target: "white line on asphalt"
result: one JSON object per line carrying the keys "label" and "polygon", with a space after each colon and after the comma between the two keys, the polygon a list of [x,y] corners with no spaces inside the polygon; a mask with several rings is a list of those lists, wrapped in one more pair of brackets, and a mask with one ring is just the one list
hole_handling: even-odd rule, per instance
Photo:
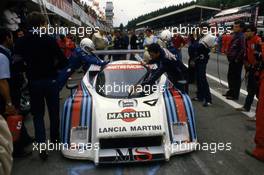
{"label": "white line on asphalt", "polygon": [[[211,93],[218,98],[231,106],[235,108],[240,108],[241,106],[242,105],[234,101],[226,99],[224,96],[215,90],[211,88],[210,89]],[[220,83],[220,79],[209,74],[206,74],[207,77],[215,81]],[[241,112],[244,114],[249,117],[253,117],[255,116],[255,112],[249,111],[251,112]],[[247,92],[245,90],[241,89],[240,92],[241,93],[244,95],[247,95]],[[228,87],[228,83],[222,80],[221,79],[221,83],[227,87]],[[188,65],[186,64],[184,65],[188,67]],[[255,98],[257,101],[256,97]]]}
{"label": "white line on asphalt", "polygon": [[[221,79],[216,77],[209,74],[206,74],[207,77],[219,83],[220,83],[226,87],[228,87],[228,83],[226,81],[222,80]],[[246,96],[247,96],[247,91],[241,88],[240,91],[240,93]],[[186,65],[185,63],[184,65],[188,67],[187,63]],[[255,99],[256,100],[257,100],[256,96]]]}
{"label": "white line on asphalt", "polygon": [[[227,87],[228,87],[228,83],[222,80],[220,80],[220,79],[209,74],[206,74],[207,77],[217,82],[222,84]],[[246,96],[247,96],[247,91],[243,89],[240,89],[240,93]],[[256,96],[255,99],[256,100],[257,100]]]}
{"label": "white line on asphalt", "polygon": [[[242,106],[236,102],[235,102],[231,100],[226,99],[223,95],[214,90],[215,89],[210,88],[211,93],[218,98],[231,106],[235,108],[239,108]],[[244,114],[248,116],[249,117],[254,117],[255,115],[255,113],[253,112],[241,112]]]}

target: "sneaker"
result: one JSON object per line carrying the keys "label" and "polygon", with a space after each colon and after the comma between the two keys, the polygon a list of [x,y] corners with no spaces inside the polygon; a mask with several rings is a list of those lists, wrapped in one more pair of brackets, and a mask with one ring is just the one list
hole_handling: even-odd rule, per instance
{"label": "sneaker", "polygon": [[256,122],[256,116],[252,117],[248,117],[247,120],[247,121]]}
{"label": "sneaker", "polygon": [[191,99],[194,101],[197,101],[202,102],[204,100],[197,98],[199,97],[195,97]]}
{"label": "sneaker", "polygon": [[246,109],[243,107],[239,107],[241,108],[236,108],[236,111],[247,112],[251,111]]}
{"label": "sneaker", "polygon": [[212,105],[212,103],[210,102],[206,102],[202,105],[205,107],[208,107]]}
{"label": "sneaker", "polygon": [[237,100],[239,99],[231,96],[226,96],[226,99],[231,100]]}

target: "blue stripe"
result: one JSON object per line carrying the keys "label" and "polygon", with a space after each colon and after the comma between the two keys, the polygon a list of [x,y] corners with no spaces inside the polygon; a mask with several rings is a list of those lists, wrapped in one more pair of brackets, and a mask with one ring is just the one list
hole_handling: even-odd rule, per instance
{"label": "blue stripe", "polygon": [[82,105],[81,114],[81,118],[80,123],[81,121],[80,125],[82,126],[85,126],[86,110],[85,112],[87,105],[87,99],[85,89],[83,88],[83,84],[81,84],[82,86],[83,97],[82,98]]}
{"label": "blue stripe", "polygon": [[86,105],[87,101],[86,103],[87,99],[84,95],[82,102],[81,117],[80,124],[81,126],[85,126],[85,119],[86,115],[85,114]]}
{"label": "blue stripe", "polygon": [[190,119],[193,125],[194,135],[195,139],[197,139],[196,125],[195,121],[195,117],[193,107],[190,99],[189,96],[186,95],[186,99],[188,100],[186,100],[190,107],[190,109],[189,107],[191,115],[190,118],[192,119]]}
{"label": "blue stripe", "polygon": [[169,99],[167,92],[167,89],[164,94],[165,96],[164,100],[165,99],[166,106],[167,108],[170,121],[171,124],[175,123],[174,122],[172,117],[172,113],[170,104]]}
{"label": "blue stripe", "polygon": [[186,99],[186,95],[182,94],[181,95],[182,97],[184,102],[185,110],[187,113],[187,115],[190,126],[192,141],[195,139],[195,136],[193,123],[191,118],[192,118],[190,110],[191,107],[188,103]]}
{"label": "blue stripe", "polygon": [[90,112],[91,110],[91,103],[92,99],[90,98],[92,98],[88,90],[82,81],[83,91],[84,95],[85,93],[85,99],[86,99],[85,103],[84,112],[85,117],[84,120],[85,126],[89,126],[89,123],[91,122],[89,122],[91,118],[92,117]]}
{"label": "blue stripe", "polygon": [[172,121],[174,123],[178,122],[177,121],[176,115],[175,106],[173,106],[173,99],[171,95],[167,89],[166,92],[165,92],[167,96],[169,108],[170,108]]}
{"label": "blue stripe", "polygon": [[65,116],[64,118],[65,114],[66,109],[67,111],[67,106],[65,105],[66,104],[68,99],[66,99],[65,103],[64,102],[63,112],[61,116],[60,125],[60,133],[62,140],[64,137],[64,131],[63,133],[64,129],[64,124],[65,118],[64,120]]}

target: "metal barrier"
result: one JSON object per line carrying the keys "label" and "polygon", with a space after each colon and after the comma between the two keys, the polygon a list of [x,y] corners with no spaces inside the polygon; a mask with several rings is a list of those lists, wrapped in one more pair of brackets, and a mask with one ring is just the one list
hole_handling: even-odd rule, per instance
{"label": "metal barrier", "polygon": [[119,60],[133,60],[142,61],[142,58],[144,54],[145,50],[96,50],[98,51],[93,51],[93,54],[97,55],[101,59],[106,60],[106,56],[108,55],[108,60],[116,61]]}
{"label": "metal barrier", "polygon": [[128,54],[137,54],[144,53],[145,50],[97,50],[92,52],[97,55],[116,55],[125,54],[123,55]]}

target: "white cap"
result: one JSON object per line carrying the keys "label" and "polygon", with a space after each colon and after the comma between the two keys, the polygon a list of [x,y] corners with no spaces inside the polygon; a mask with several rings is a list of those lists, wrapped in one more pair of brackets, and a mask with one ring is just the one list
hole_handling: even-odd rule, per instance
{"label": "white cap", "polygon": [[214,47],[216,44],[216,36],[213,36],[212,34],[208,34],[203,37],[201,38],[202,39],[198,42],[204,45],[205,47],[210,48]]}
{"label": "white cap", "polygon": [[171,39],[172,35],[170,31],[168,30],[163,30],[160,35],[161,40],[165,41],[169,41]]}

